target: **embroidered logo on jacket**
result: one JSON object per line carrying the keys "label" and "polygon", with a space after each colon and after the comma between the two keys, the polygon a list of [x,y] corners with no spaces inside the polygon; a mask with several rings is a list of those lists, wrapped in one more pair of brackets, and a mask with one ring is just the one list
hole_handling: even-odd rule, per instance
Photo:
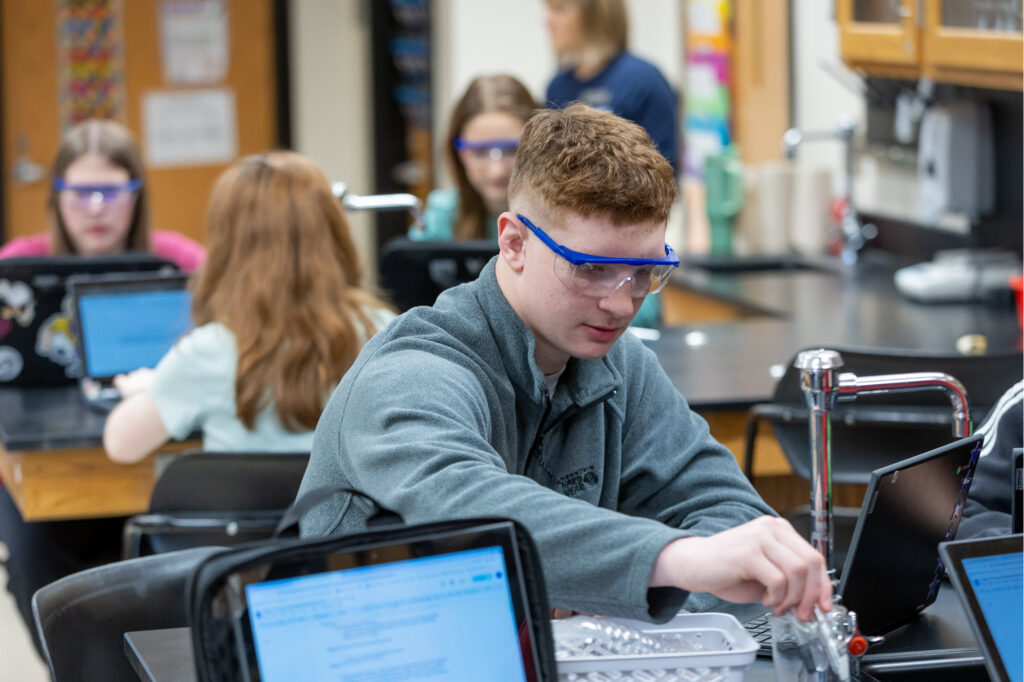
{"label": "embroidered logo on jacket", "polygon": [[575,497],[584,491],[597,485],[599,480],[592,464],[559,477],[559,483],[562,493],[571,497]]}

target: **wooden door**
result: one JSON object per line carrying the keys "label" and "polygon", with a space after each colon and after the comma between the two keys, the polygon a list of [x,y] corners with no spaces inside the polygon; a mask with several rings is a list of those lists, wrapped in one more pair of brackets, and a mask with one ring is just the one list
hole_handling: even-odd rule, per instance
{"label": "wooden door", "polygon": [[[278,146],[274,16],[272,0],[222,0],[227,13],[228,61],[224,77],[198,84],[169,83],[162,60],[161,22],[175,0],[122,0],[111,3],[121,24],[123,102],[116,106],[117,118],[134,132],[145,154],[147,146],[144,100],[153,94],[181,94],[204,89],[228,94],[234,100],[237,156],[260,152]],[[62,129],[61,100],[58,56],[59,6],[64,1],[0,0],[0,84],[0,126],[2,130],[4,239],[46,231],[48,223],[45,207],[48,167],[58,147]],[[199,241],[205,241],[204,212],[212,182],[231,160],[189,165],[149,166],[149,184],[153,225],[159,229],[179,231]]]}

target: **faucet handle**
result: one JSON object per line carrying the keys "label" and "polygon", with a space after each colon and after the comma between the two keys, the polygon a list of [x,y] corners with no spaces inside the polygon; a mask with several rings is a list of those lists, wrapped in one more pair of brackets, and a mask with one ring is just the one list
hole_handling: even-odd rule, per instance
{"label": "faucet handle", "polygon": [[840,353],[834,350],[818,349],[814,350],[803,351],[798,354],[794,362],[794,367],[803,370],[819,371],[839,368],[844,364]]}

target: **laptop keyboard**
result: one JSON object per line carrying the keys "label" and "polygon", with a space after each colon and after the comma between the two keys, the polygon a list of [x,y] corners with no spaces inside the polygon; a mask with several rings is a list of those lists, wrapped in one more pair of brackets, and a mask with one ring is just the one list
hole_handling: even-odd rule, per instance
{"label": "laptop keyboard", "polygon": [[771,627],[768,621],[768,614],[766,613],[749,620],[744,623],[744,627],[751,636],[760,646],[756,656],[771,658],[772,654],[771,639]]}

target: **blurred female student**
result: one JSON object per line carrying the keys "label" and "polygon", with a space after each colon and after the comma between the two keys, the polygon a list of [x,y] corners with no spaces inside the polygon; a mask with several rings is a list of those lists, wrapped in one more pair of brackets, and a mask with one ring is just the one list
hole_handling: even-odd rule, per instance
{"label": "blurred female student", "polygon": [[453,189],[436,189],[429,194],[424,214],[424,230],[410,230],[410,238],[420,240],[440,240],[497,239],[497,216],[508,208],[508,184],[522,128],[537,106],[526,87],[512,76],[497,74],[475,78],[455,106],[450,122],[445,155],[457,187]]}
{"label": "blurred female student", "polygon": [[547,107],[560,108],[574,101],[582,102],[598,109],[607,110],[642,125],[678,176],[678,104],[676,95],[662,73],[652,64],[630,53],[627,48],[628,22],[624,0],[547,0],[546,20],[550,33],[552,46],[557,56],[561,70],[548,85]]}
{"label": "blurred female student", "polygon": [[281,151],[243,158],[223,173],[213,188],[207,217],[208,258],[193,280],[193,318],[197,328],[182,338],[153,370],[139,370],[114,380],[125,398],[108,416],[104,431],[104,445],[111,460],[127,463],[137,461],[171,438],[181,440],[201,428],[204,450],[310,451],[315,427],[328,397],[368,339],[395,316],[387,305],[360,287],[362,269],[341,203],[332,194],[329,182],[317,166],[299,154]]}
{"label": "blurred female student", "polygon": [[186,273],[197,269],[206,254],[203,247],[181,234],[150,229],[146,176],[140,152],[129,130],[116,122],[104,120],[88,120],[73,127],[64,138],[52,165],[48,205],[51,227],[48,233],[13,239],[0,248],[0,258],[72,254],[87,256],[115,255],[128,251],[148,252],[175,263]]}

